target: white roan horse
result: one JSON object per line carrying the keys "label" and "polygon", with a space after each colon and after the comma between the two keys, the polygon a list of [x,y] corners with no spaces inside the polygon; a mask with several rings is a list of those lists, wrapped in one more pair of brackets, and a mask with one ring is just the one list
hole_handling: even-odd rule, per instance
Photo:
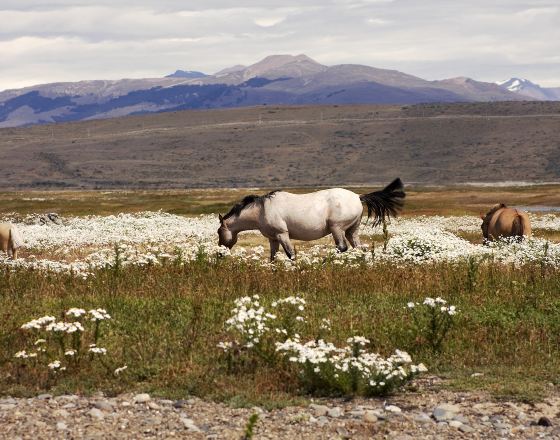
{"label": "white roan horse", "polygon": [[359,230],[363,210],[362,203],[365,203],[368,209],[368,220],[375,213],[374,225],[380,224],[387,217],[396,216],[403,205],[404,194],[402,181],[398,178],[382,190],[363,195],[341,188],[328,189],[306,194],[294,194],[282,191],[275,191],[263,196],[248,195],[225,215],[219,217],[221,225],[218,230],[219,244],[231,248],[235,245],[239,231],[258,230],[270,241],[270,258],[272,262],[281,244],[289,259],[296,258],[291,239],[310,241],[332,234],[337,248],[341,253],[348,249],[346,238],[353,247],[360,247]]}

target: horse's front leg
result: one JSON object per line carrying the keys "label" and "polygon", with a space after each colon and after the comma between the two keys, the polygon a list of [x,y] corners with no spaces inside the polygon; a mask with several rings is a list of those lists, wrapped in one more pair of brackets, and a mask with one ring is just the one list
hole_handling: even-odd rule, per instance
{"label": "horse's front leg", "polygon": [[270,249],[270,260],[271,262],[274,261],[276,253],[278,252],[280,244],[278,240],[274,239],[269,239]]}
{"label": "horse's front leg", "polygon": [[286,232],[277,235],[277,240],[282,246],[286,254],[290,260],[296,259],[295,258],[295,251],[292,245],[290,239],[289,234],[290,233]]}

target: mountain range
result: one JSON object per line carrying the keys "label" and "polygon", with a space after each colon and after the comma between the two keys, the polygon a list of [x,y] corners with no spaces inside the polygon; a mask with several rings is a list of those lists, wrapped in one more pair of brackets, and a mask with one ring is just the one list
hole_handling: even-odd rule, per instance
{"label": "mountain range", "polygon": [[444,102],[477,102],[533,100],[560,100],[560,88],[552,89],[542,88],[526,80],[513,79],[495,84],[462,77],[443,80],[430,81],[394,70],[381,69],[362,65],[346,64],[330,66],[323,65],[304,55],[271,55],[254,64],[247,66],[237,65],[210,75],[201,72],[181,70],[162,78],[83,81],[45,84],[0,92],[0,127],[11,127],[47,123],[86,120],[179,110],[241,107],[268,104],[292,105],[315,104],[406,104]]}

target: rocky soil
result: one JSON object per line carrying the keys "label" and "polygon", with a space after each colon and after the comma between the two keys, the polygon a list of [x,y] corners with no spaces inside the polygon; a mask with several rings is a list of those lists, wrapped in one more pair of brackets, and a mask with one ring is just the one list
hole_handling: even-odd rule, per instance
{"label": "rocky soil", "polygon": [[106,397],[101,394],[88,397],[69,395],[53,396],[46,393],[33,398],[0,397],[0,439],[117,439],[161,438],[226,439],[242,439],[250,416],[256,412],[259,416],[254,432],[254,439],[363,439],[367,438],[398,439],[505,439],[560,439],[560,395],[556,393],[540,402],[531,405],[512,401],[497,401],[482,393],[459,393],[448,391],[432,390],[428,388],[415,393],[407,392],[386,399],[358,399],[347,401],[339,399],[316,399],[306,407],[291,407],[269,411],[257,407],[251,408],[235,409],[224,404],[207,402],[196,398],[174,401],[155,398],[147,394],[126,394],[115,397]]}

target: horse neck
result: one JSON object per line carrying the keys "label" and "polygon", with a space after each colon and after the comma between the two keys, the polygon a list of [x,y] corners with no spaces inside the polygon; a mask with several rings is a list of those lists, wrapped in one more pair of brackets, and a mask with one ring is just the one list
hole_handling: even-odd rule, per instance
{"label": "horse neck", "polygon": [[259,220],[261,207],[255,205],[244,208],[239,214],[239,215],[227,220],[226,223],[227,227],[234,233],[242,232],[242,231],[259,229]]}

